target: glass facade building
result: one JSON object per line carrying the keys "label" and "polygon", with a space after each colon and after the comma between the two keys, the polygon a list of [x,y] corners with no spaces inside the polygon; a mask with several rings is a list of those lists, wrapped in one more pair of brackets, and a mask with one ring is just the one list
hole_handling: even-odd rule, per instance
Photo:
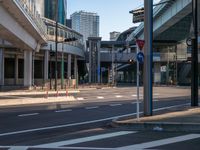
{"label": "glass facade building", "polygon": [[78,32],[82,34],[83,36],[83,40],[86,41],[88,37],[99,37],[99,15],[98,17],[97,13],[86,12],[84,11],[78,11],[80,12],[76,12],[71,15],[72,23],[72,29],[73,29]]}
{"label": "glass facade building", "polygon": [[45,17],[50,19],[56,21],[56,1],[58,1],[58,22],[64,25],[66,24],[66,18],[67,12],[66,14],[67,8],[66,9],[67,4],[67,0],[45,0],[45,13],[44,15]]}

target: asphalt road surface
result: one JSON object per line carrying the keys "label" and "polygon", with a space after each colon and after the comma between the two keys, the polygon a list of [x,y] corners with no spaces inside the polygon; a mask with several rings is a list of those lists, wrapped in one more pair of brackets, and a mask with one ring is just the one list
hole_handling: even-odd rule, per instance
{"label": "asphalt road surface", "polygon": [[[161,149],[165,150],[181,149],[185,150],[188,149],[199,150],[200,144],[200,133],[176,132],[152,131],[133,131],[128,128],[114,128],[109,125],[112,119],[124,116],[136,115],[136,108],[135,91],[131,91],[127,88],[107,89],[84,91],[76,96],[80,98],[79,102],[70,103],[48,104],[40,106],[32,105],[20,107],[5,108],[1,108],[0,115],[1,122],[0,123],[0,149],[20,150],[65,149],[118,149],[122,150],[147,149]],[[185,93],[178,95],[174,91],[172,95],[163,97],[164,93],[160,93],[158,91],[154,95],[154,113],[159,113],[163,111],[167,111],[170,108],[181,107],[189,104],[190,102]],[[140,107],[141,113],[143,108],[143,103],[141,99]],[[171,92],[168,90],[163,90],[167,93]]]}

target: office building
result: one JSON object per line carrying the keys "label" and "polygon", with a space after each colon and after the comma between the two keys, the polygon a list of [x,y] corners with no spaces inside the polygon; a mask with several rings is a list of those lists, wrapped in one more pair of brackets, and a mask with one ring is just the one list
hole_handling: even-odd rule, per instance
{"label": "office building", "polygon": [[67,1],[65,0],[44,0],[44,7],[45,5],[44,11],[44,15],[45,17],[55,21],[56,19],[56,1],[58,1],[58,22],[64,25],[66,24],[66,20],[67,12],[66,14],[67,8],[66,9],[67,3]]}
{"label": "office building", "polygon": [[83,40],[86,41],[88,37],[99,37],[99,15],[98,17],[97,13],[86,12],[84,11],[78,11],[80,12],[76,12],[71,15],[72,23],[72,29],[73,29],[78,32],[82,34],[83,36]]}

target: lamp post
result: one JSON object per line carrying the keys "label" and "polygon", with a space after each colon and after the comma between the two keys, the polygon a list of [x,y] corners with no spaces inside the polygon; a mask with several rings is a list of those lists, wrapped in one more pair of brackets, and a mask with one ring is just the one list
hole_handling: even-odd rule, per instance
{"label": "lamp post", "polygon": [[63,53],[64,49],[64,44],[62,41],[62,56],[61,69],[61,89],[65,88],[64,87],[64,51]]}
{"label": "lamp post", "polygon": [[55,38],[55,60],[56,58],[55,63],[55,91],[57,91],[57,80],[58,76],[57,78],[58,72],[57,67],[58,55],[57,51],[58,41],[58,36],[57,38],[58,34],[58,0],[56,0],[56,6],[55,4],[56,10],[56,15],[55,13],[56,17],[55,18],[56,22],[56,26],[55,29],[56,27],[55,32],[56,32],[55,35],[56,33]]}

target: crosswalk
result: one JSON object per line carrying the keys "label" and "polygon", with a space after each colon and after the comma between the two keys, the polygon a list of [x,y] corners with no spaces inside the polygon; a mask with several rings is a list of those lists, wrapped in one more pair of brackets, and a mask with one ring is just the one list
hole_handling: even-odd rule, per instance
{"label": "crosswalk", "polygon": [[[94,99],[93,100],[95,99],[100,100],[115,99],[121,99],[119,98],[128,99],[133,99],[135,98],[136,100],[137,96],[136,94],[127,94],[127,93],[119,95],[121,94],[119,93],[113,93],[115,94],[110,94],[102,95],[104,94],[100,95],[90,95],[92,94],[86,95],[84,94],[80,95],[82,94],[75,96],[76,101],[77,100],[81,100],[79,101],[84,100],[90,100]],[[153,93],[154,98],[158,98],[160,95],[159,93],[155,93],[154,95]],[[139,97],[140,97],[142,100],[143,96],[141,93]]]}
{"label": "crosswalk", "polygon": [[[144,131],[140,131],[120,130],[122,131],[117,131],[105,133],[100,133],[88,136],[81,137],[77,138],[63,140],[59,141],[51,142],[52,143],[47,142],[42,144],[29,146],[0,146],[0,150],[33,150],[39,150],[43,149],[54,150],[64,149],[67,150],[71,149],[92,150],[148,150],[146,149],[162,150],[162,146],[173,144],[180,144],[177,146],[181,146],[181,142],[182,143],[187,141],[196,140],[200,141],[200,134],[190,133],[174,133],[176,134],[171,133],[167,133],[168,135],[167,137],[165,132],[162,134],[154,131],[145,133]],[[127,140],[126,144],[122,142]],[[116,145],[112,145],[112,142],[116,143],[114,144]],[[113,141],[123,141],[120,142],[115,142]],[[95,147],[94,146],[95,144],[99,146]],[[181,147],[177,148],[181,150]]]}

